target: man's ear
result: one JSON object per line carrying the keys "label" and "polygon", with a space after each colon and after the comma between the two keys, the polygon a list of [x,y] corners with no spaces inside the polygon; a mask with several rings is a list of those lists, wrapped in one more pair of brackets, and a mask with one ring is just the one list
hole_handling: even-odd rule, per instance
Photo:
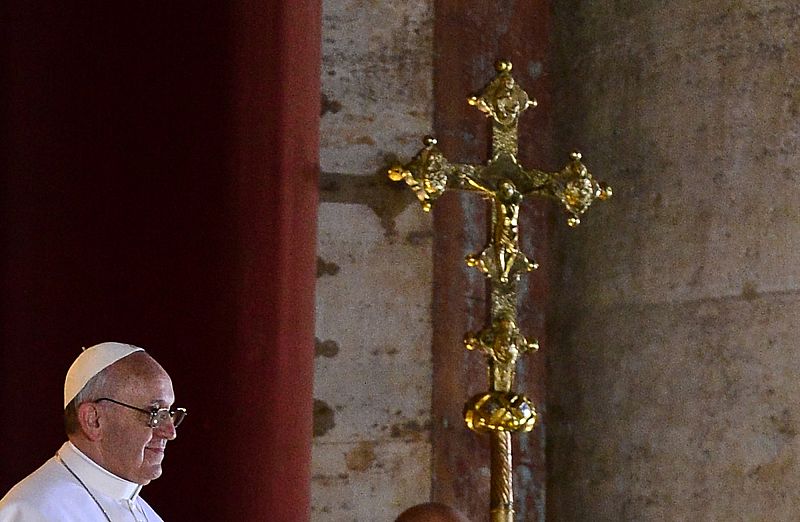
{"label": "man's ear", "polygon": [[100,411],[96,403],[88,402],[84,402],[78,407],[77,414],[80,427],[87,439],[91,441],[96,441],[100,439],[102,434]]}

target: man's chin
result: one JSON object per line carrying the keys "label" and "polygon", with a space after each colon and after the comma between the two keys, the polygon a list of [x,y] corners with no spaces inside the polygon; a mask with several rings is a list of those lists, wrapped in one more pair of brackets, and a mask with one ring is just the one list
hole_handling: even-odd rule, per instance
{"label": "man's chin", "polygon": [[153,465],[145,468],[139,479],[135,482],[143,486],[148,484],[152,481],[160,477],[162,473],[162,468],[160,464],[156,465]]}

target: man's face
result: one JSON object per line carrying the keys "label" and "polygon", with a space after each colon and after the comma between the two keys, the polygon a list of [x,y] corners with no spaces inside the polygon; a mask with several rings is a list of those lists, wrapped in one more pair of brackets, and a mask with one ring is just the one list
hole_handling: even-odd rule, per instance
{"label": "man's face", "polygon": [[[161,475],[166,442],[176,437],[176,432],[172,422],[164,422],[153,428],[148,427],[149,415],[109,402],[102,402],[97,405],[103,408],[102,436],[100,443],[103,467],[116,475],[132,482],[144,485]],[[174,393],[171,380],[165,371],[147,354],[135,353],[115,364],[113,374],[109,376],[111,398],[145,410],[171,407],[174,401]]]}

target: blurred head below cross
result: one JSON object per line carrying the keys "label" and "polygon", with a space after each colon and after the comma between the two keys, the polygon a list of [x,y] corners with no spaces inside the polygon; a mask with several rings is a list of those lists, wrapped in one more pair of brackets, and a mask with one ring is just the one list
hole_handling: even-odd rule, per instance
{"label": "blurred head below cross", "polygon": [[416,505],[406,510],[399,515],[395,522],[469,522],[466,517],[454,509],[444,504],[432,502]]}

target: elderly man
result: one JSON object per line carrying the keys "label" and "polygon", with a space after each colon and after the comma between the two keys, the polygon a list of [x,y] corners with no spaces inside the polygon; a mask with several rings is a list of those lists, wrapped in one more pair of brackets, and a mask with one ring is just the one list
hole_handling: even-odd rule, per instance
{"label": "elderly man", "polygon": [[121,521],[152,522],[163,521],[139,495],[141,488],[161,475],[166,443],[176,437],[176,429],[187,413],[183,408],[172,408],[174,394],[171,379],[163,368],[142,349],[131,345],[108,342],[84,350],[71,366],[66,377],[64,392],[64,419],[68,440],[50,460],[10,490],[0,502],[0,522],[114,522]]}

